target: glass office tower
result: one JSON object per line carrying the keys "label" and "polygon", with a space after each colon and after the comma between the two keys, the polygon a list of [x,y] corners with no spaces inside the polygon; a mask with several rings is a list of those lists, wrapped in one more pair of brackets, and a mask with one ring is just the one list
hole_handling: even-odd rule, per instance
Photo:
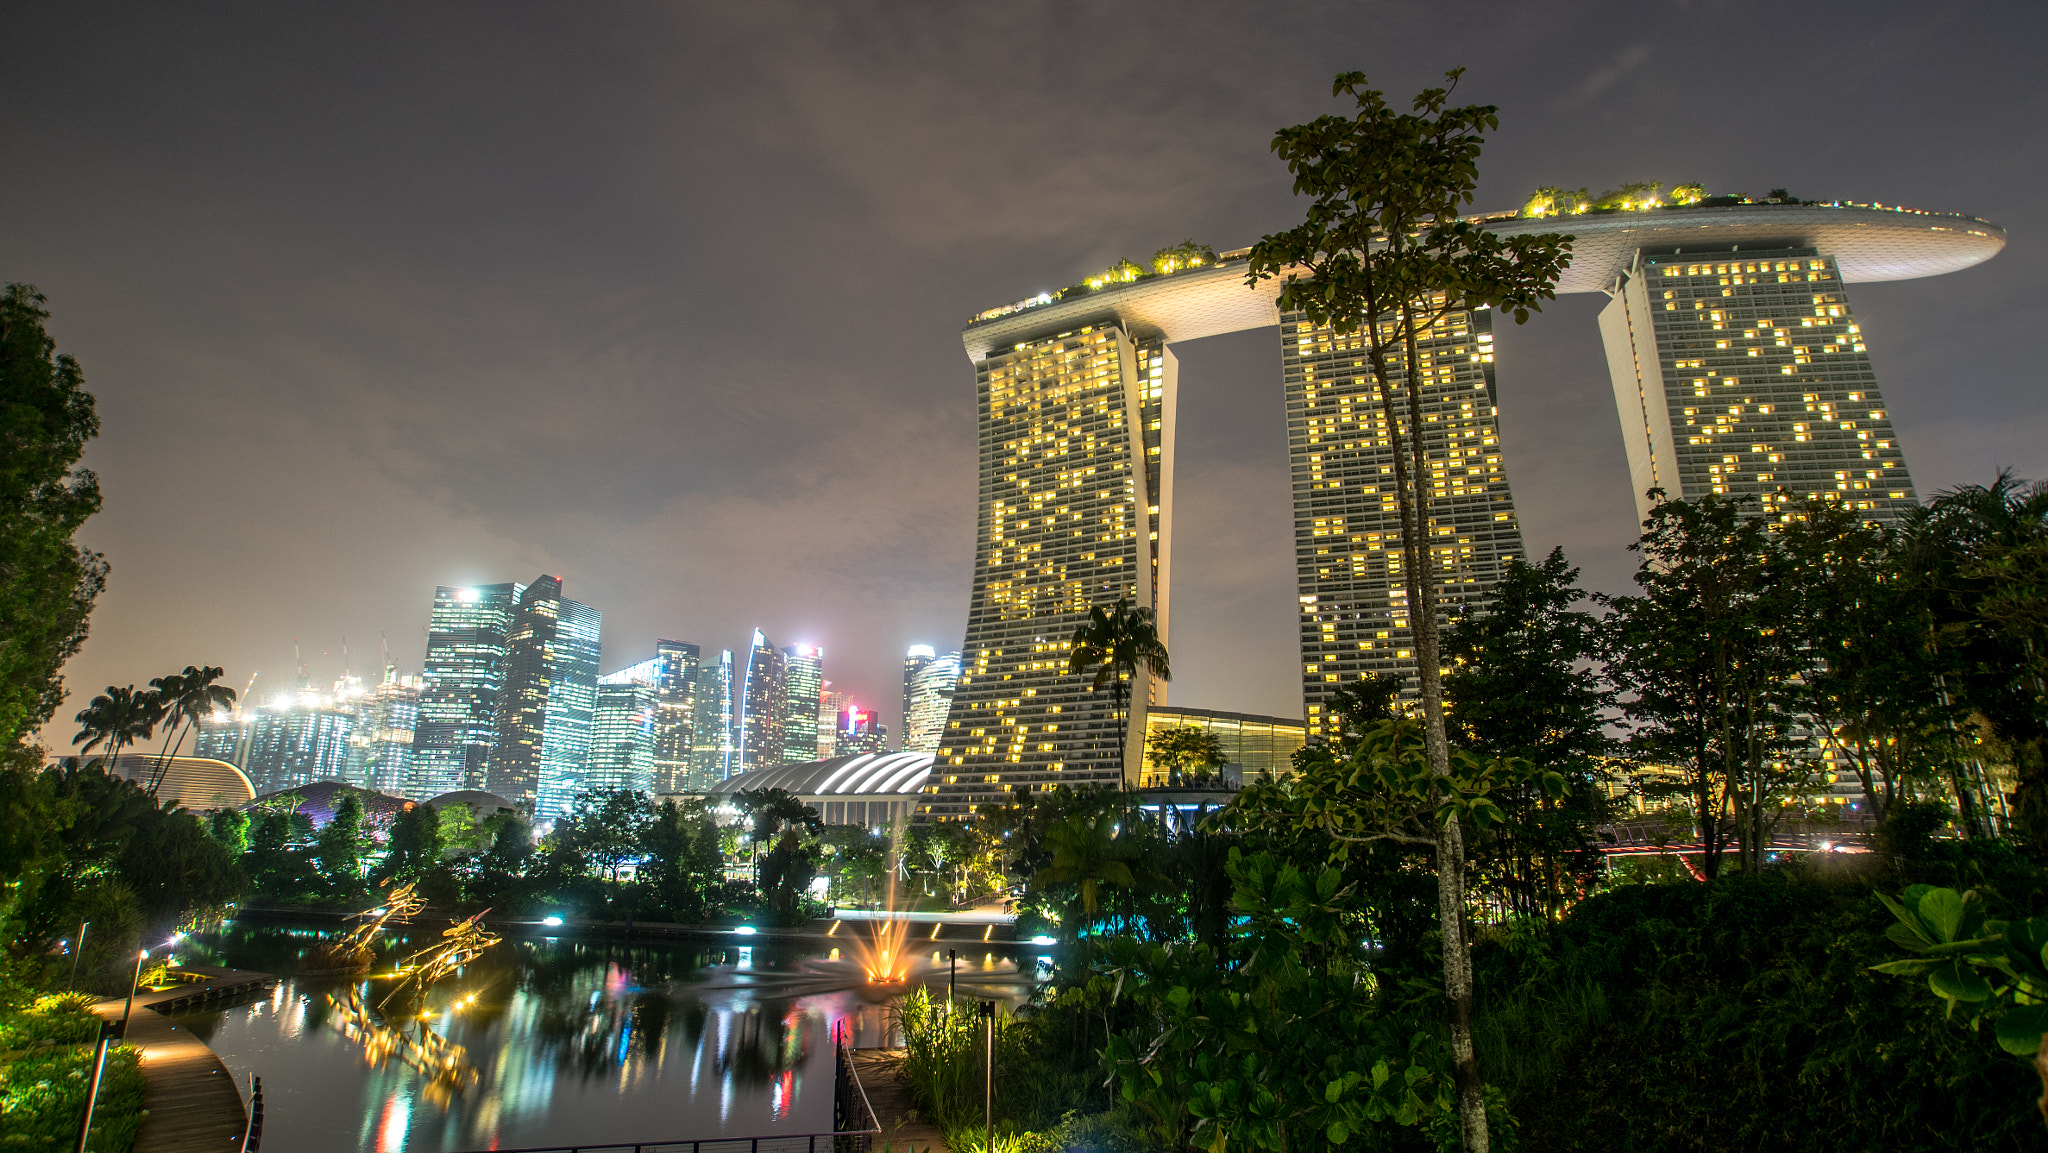
{"label": "glass office tower", "polygon": [[1106,320],[992,351],[977,363],[980,467],[978,542],[961,672],[920,819],[966,819],[977,805],[1059,785],[1122,785],[1137,769],[1144,730],[1143,714],[1155,686],[1143,671],[1129,685],[1129,725],[1113,713],[1112,694],[1091,692],[1089,678],[1065,675],[1071,636],[1092,607],[1122,599],[1156,610],[1163,636],[1171,522],[1172,422],[1177,363],[1157,336],[1134,335],[1120,324]]}
{"label": "glass office tower", "polygon": [[702,792],[731,776],[735,749],[734,728],[734,656],[730,650],[720,650],[716,659],[707,658],[700,661],[693,704],[693,737],[689,774],[680,791]]}
{"label": "glass office tower", "polygon": [[819,714],[824,687],[822,671],[822,648],[810,645],[794,645],[781,650],[784,674],[783,727],[783,743],[778,763],[802,763],[819,758]]}
{"label": "glass office tower", "polygon": [[484,787],[486,770],[496,739],[495,718],[498,697],[504,682],[507,638],[518,601],[526,586],[517,582],[469,587],[438,586],[433,600],[409,779],[404,794],[413,798],[427,798],[456,789]]}
{"label": "glass office tower", "polygon": [[1919,503],[1833,257],[1814,248],[1688,248],[1670,253],[1641,252],[1610,289],[1611,299],[1600,318],[1639,514],[1648,516],[1651,489],[1661,488],[1673,499],[1717,495],[1754,497],[1764,512],[1812,497],[1845,502],[1871,521],[1888,522]]}
{"label": "glass office tower", "polygon": [[516,803],[533,803],[536,819],[557,817],[583,787],[596,699],[601,619],[599,611],[563,597],[561,577],[541,576],[522,593],[508,638],[505,683],[497,715],[497,742],[487,769],[488,790]]}
{"label": "glass office tower", "polygon": [[[1368,674],[1395,674],[1410,700],[1419,694],[1389,427],[1365,353],[1363,333],[1340,335],[1288,313],[1280,328],[1294,516],[1304,701],[1310,735],[1332,735],[1340,723],[1329,706],[1335,690]],[[1429,461],[1427,534],[1443,621],[1483,606],[1508,561],[1524,554],[1504,466],[1497,419],[1490,311],[1452,311],[1416,342],[1423,414],[1422,441]],[[1409,437],[1405,349],[1388,364],[1397,414],[1392,429]]]}
{"label": "glass office tower", "polygon": [[737,736],[732,773],[746,772],[783,763],[787,701],[784,656],[757,628],[753,634],[740,690],[735,725]]}
{"label": "glass office tower", "polygon": [[588,790],[625,790],[646,794],[654,792],[656,737],[659,712],[658,692],[653,684],[634,678],[631,669],[601,677],[597,690],[590,749],[583,785]]}
{"label": "glass office tower", "polygon": [[953,652],[937,657],[929,646],[918,646],[911,649],[905,663],[905,680],[903,694],[903,751],[933,752],[937,750],[960,674],[960,652]]}

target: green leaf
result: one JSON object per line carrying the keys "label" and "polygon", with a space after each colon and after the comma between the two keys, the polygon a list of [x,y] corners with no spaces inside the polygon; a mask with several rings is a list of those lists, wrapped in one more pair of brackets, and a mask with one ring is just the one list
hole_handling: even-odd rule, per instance
{"label": "green leaf", "polygon": [[1943,966],[1948,963],[1935,959],[1906,959],[1881,964],[1869,967],[1874,971],[1896,976],[1921,976]]}
{"label": "green leaf", "polygon": [[1996,1037],[2000,1046],[2010,1053],[2026,1057],[2034,1056],[2040,1049],[2043,1033],[2048,1031],[2048,1005],[2027,1005],[2013,1008],[2003,1015],[1996,1023]]}
{"label": "green leaf", "polygon": [[1968,909],[1968,897],[1952,889],[1940,888],[1931,890],[1922,897],[1917,910],[1920,916],[1935,932],[1937,941],[1945,943],[1955,941],[1960,937]]}
{"label": "green leaf", "polygon": [[1330,1144],[1339,1145],[1346,1143],[1350,1134],[1350,1130],[1346,1123],[1340,1120],[1331,1124],[1326,1132]]}
{"label": "green leaf", "polygon": [[1992,992],[1987,981],[1973,969],[1965,968],[1962,963],[1952,961],[1930,972],[1928,978],[1930,986],[1936,994],[1952,1001],[1976,1002],[1988,999]]}

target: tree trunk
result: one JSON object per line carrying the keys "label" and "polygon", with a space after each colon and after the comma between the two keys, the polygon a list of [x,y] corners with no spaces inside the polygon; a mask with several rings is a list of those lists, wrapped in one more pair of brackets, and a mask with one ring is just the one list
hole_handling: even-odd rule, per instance
{"label": "tree trunk", "polygon": [[[1447,736],[1445,729],[1432,543],[1428,538],[1428,450],[1425,442],[1414,301],[1402,302],[1414,512],[1405,518],[1409,599],[1425,725],[1425,747],[1432,773],[1440,782],[1450,777]],[[1461,1136],[1467,1153],[1486,1153],[1490,1146],[1482,1083],[1476,1061],[1472,1027],[1474,1000],[1473,975],[1465,922],[1465,850],[1462,826],[1455,818],[1439,827],[1437,851],[1440,926],[1446,996],[1450,1004],[1450,1042],[1457,1088]]]}

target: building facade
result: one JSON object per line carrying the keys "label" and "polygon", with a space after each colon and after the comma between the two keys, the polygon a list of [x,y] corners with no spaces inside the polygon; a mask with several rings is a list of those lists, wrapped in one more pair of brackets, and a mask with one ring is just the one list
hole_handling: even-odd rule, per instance
{"label": "building facade", "polygon": [[382,682],[359,699],[356,706],[359,721],[350,740],[354,750],[352,765],[359,765],[346,780],[356,786],[396,796],[406,796],[416,780],[412,764],[423,678],[399,676],[395,666],[386,665]]}
{"label": "building facade", "polygon": [[[1308,733],[1304,720],[1232,712],[1180,707],[1155,707],[1147,712],[1147,740],[1171,728],[1194,727],[1216,738],[1225,758],[1224,773],[1242,783],[1287,776],[1293,772],[1293,754],[1306,744]],[[1156,787],[1166,784],[1167,774],[1147,761],[1140,787]]]}
{"label": "building facade", "polygon": [[888,753],[888,729],[873,710],[865,709],[854,703],[849,702],[835,713],[833,756],[847,756],[862,753]]}
{"label": "building facade", "polygon": [[[1304,706],[1310,732],[1330,737],[1340,725],[1329,704],[1337,689],[1371,674],[1397,676],[1407,697],[1419,695],[1394,474],[1394,435],[1409,446],[1406,349],[1388,363],[1396,416],[1390,426],[1364,353],[1365,333],[1339,334],[1289,313],[1280,327],[1294,517]],[[1447,618],[1480,609],[1508,562],[1524,554],[1504,465],[1495,388],[1490,312],[1453,310],[1416,341],[1423,417],[1421,441],[1428,460],[1426,538],[1429,542],[1439,605]]]}
{"label": "building facade", "polygon": [[930,646],[912,646],[905,661],[902,714],[902,750],[913,752],[937,752],[960,673],[960,653],[956,651],[939,657]]}
{"label": "building facade", "polygon": [[787,696],[783,653],[757,629],[753,634],[740,687],[735,719],[736,733],[733,772],[745,772],[784,763]]}
{"label": "building facade", "polygon": [[433,599],[409,778],[403,795],[422,798],[461,788],[482,788],[497,732],[495,725],[497,700],[504,683],[508,636],[524,584],[509,583],[478,586],[438,586]]}
{"label": "building facade", "polygon": [[657,695],[657,710],[653,734],[653,775],[655,792],[678,792],[687,786],[696,744],[697,695],[701,662],[701,648],[693,643],[664,639],[656,641],[656,666],[653,685]]}
{"label": "building facade", "polygon": [[825,686],[822,665],[822,649],[816,646],[799,644],[782,649],[784,684],[782,723],[782,746],[777,763],[804,763],[817,758],[819,742],[819,713]]}
{"label": "building facade", "polygon": [[[1029,788],[1133,779],[1153,686],[1136,683],[1129,738],[1103,700],[1066,672],[1066,643],[1089,607],[1125,597],[1156,610],[1168,642],[1177,341],[1278,325],[1294,490],[1304,711],[1309,738],[1329,728],[1328,699],[1344,683],[1375,672],[1401,675],[1413,691],[1415,662],[1389,457],[1392,431],[1372,396],[1359,343],[1279,314],[1279,279],[1247,282],[1244,250],[1212,259],[1129,268],[975,315],[961,335],[975,371],[980,459],[976,559],[959,681],[919,819],[957,819],[978,803]],[[2005,231],[1981,218],[1845,203],[1719,201],[1554,217],[1541,207],[1470,218],[1502,236],[1554,232],[1573,236],[1573,258],[1555,290],[1614,296],[1601,322],[1638,500],[1650,486],[1681,496],[1791,491],[1849,501],[1877,520],[1915,499],[1841,284],[1940,275],[1981,263],[2004,247]],[[1439,323],[1418,348],[1428,504],[1424,527],[1438,574],[1433,594],[1451,616],[1483,606],[1500,569],[1522,552],[1499,426],[1488,313],[1455,313]]]}
{"label": "building facade", "polygon": [[699,793],[732,775],[735,749],[734,654],[729,650],[720,650],[716,658],[703,658],[699,665],[693,704],[692,747],[688,777],[679,791]]}
{"label": "building facade", "polygon": [[1066,675],[1070,638],[1094,605],[1125,599],[1155,611],[1161,636],[1167,633],[1166,593],[1171,525],[1172,434],[1176,362],[1160,340],[1106,320],[994,350],[977,364],[980,479],[977,551],[962,666],[921,818],[963,820],[979,805],[1058,786],[1119,785],[1136,769],[1153,682],[1142,670],[1127,686],[1127,716],[1117,716],[1110,692],[1094,693],[1087,679]]}
{"label": "building facade", "polygon": [[488,791],[521,804],[532,804],[537,819],[550,819],[561,814],[581,790],[591,742],[597,687],[601,618],[599,611],[564,597],[561,577],[542,576],[523,590],[508,637],[505,680],[496,717],[496,741],[487,770]]}
{"label": "building facade", "polygon": [[655,791],[657,731],[660,716],[659,693],[653,684],[618,672],[601,678],[597,690],[590,749],[582,784],[587,791],[624,790],[650,795]]}
{"label": "building facade", "polygon": [[1870,520],[1888,523],[1919,502],[1876,382],[1863,335],[1851,312],[1837,260],[1813,247],[1712,249],[1689,246],[1671,253],[1640,252],[1614,283],[1600,319],[1639,515],[1648,516],[1651,489],[1688,500],[1710,495],[1754,498],[1760,512],[1812,498],[1842,501]]}

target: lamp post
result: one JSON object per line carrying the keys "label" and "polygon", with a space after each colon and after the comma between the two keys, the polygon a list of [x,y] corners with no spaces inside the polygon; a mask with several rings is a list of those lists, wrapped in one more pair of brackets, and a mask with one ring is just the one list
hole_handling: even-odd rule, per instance
{"label": "lamp post", "polygon": [[90,1082],[87,1101],[74,1153],[85,1153],[96,1104],[96,1096],[102,1080],[109,1039],[114,1036],[125,1037],[136,994],[142,962],[149,956],[147,949],[138,951],[131,987],[124,1013],[118,1025],[103,1020],[97,1045],[93,1072]]}
{"label": "lamp post", "polygon": [[946,955],[949,966],[948,999],[948,1015],[951,1016],[953,1012],[953,1004],[956,993],[957,969],[957,949],[947,949]]}
{"label": "lamp post", "polygon": [[981,1014],[986,1022],[985,1081],[985,1150],[994,1150],[994,1139],[992,1121],[993,1043],[996,1013],[996,1002],[986,1001],[981,1004]]}
{"label": "lamp post", "polygon": [[73,960],[69,978],[67,982],[67,993],[75,990],[75,982],[78,965],[85,939],[89,929],[89,921],[82,920],[76,944],[73,950]]}

